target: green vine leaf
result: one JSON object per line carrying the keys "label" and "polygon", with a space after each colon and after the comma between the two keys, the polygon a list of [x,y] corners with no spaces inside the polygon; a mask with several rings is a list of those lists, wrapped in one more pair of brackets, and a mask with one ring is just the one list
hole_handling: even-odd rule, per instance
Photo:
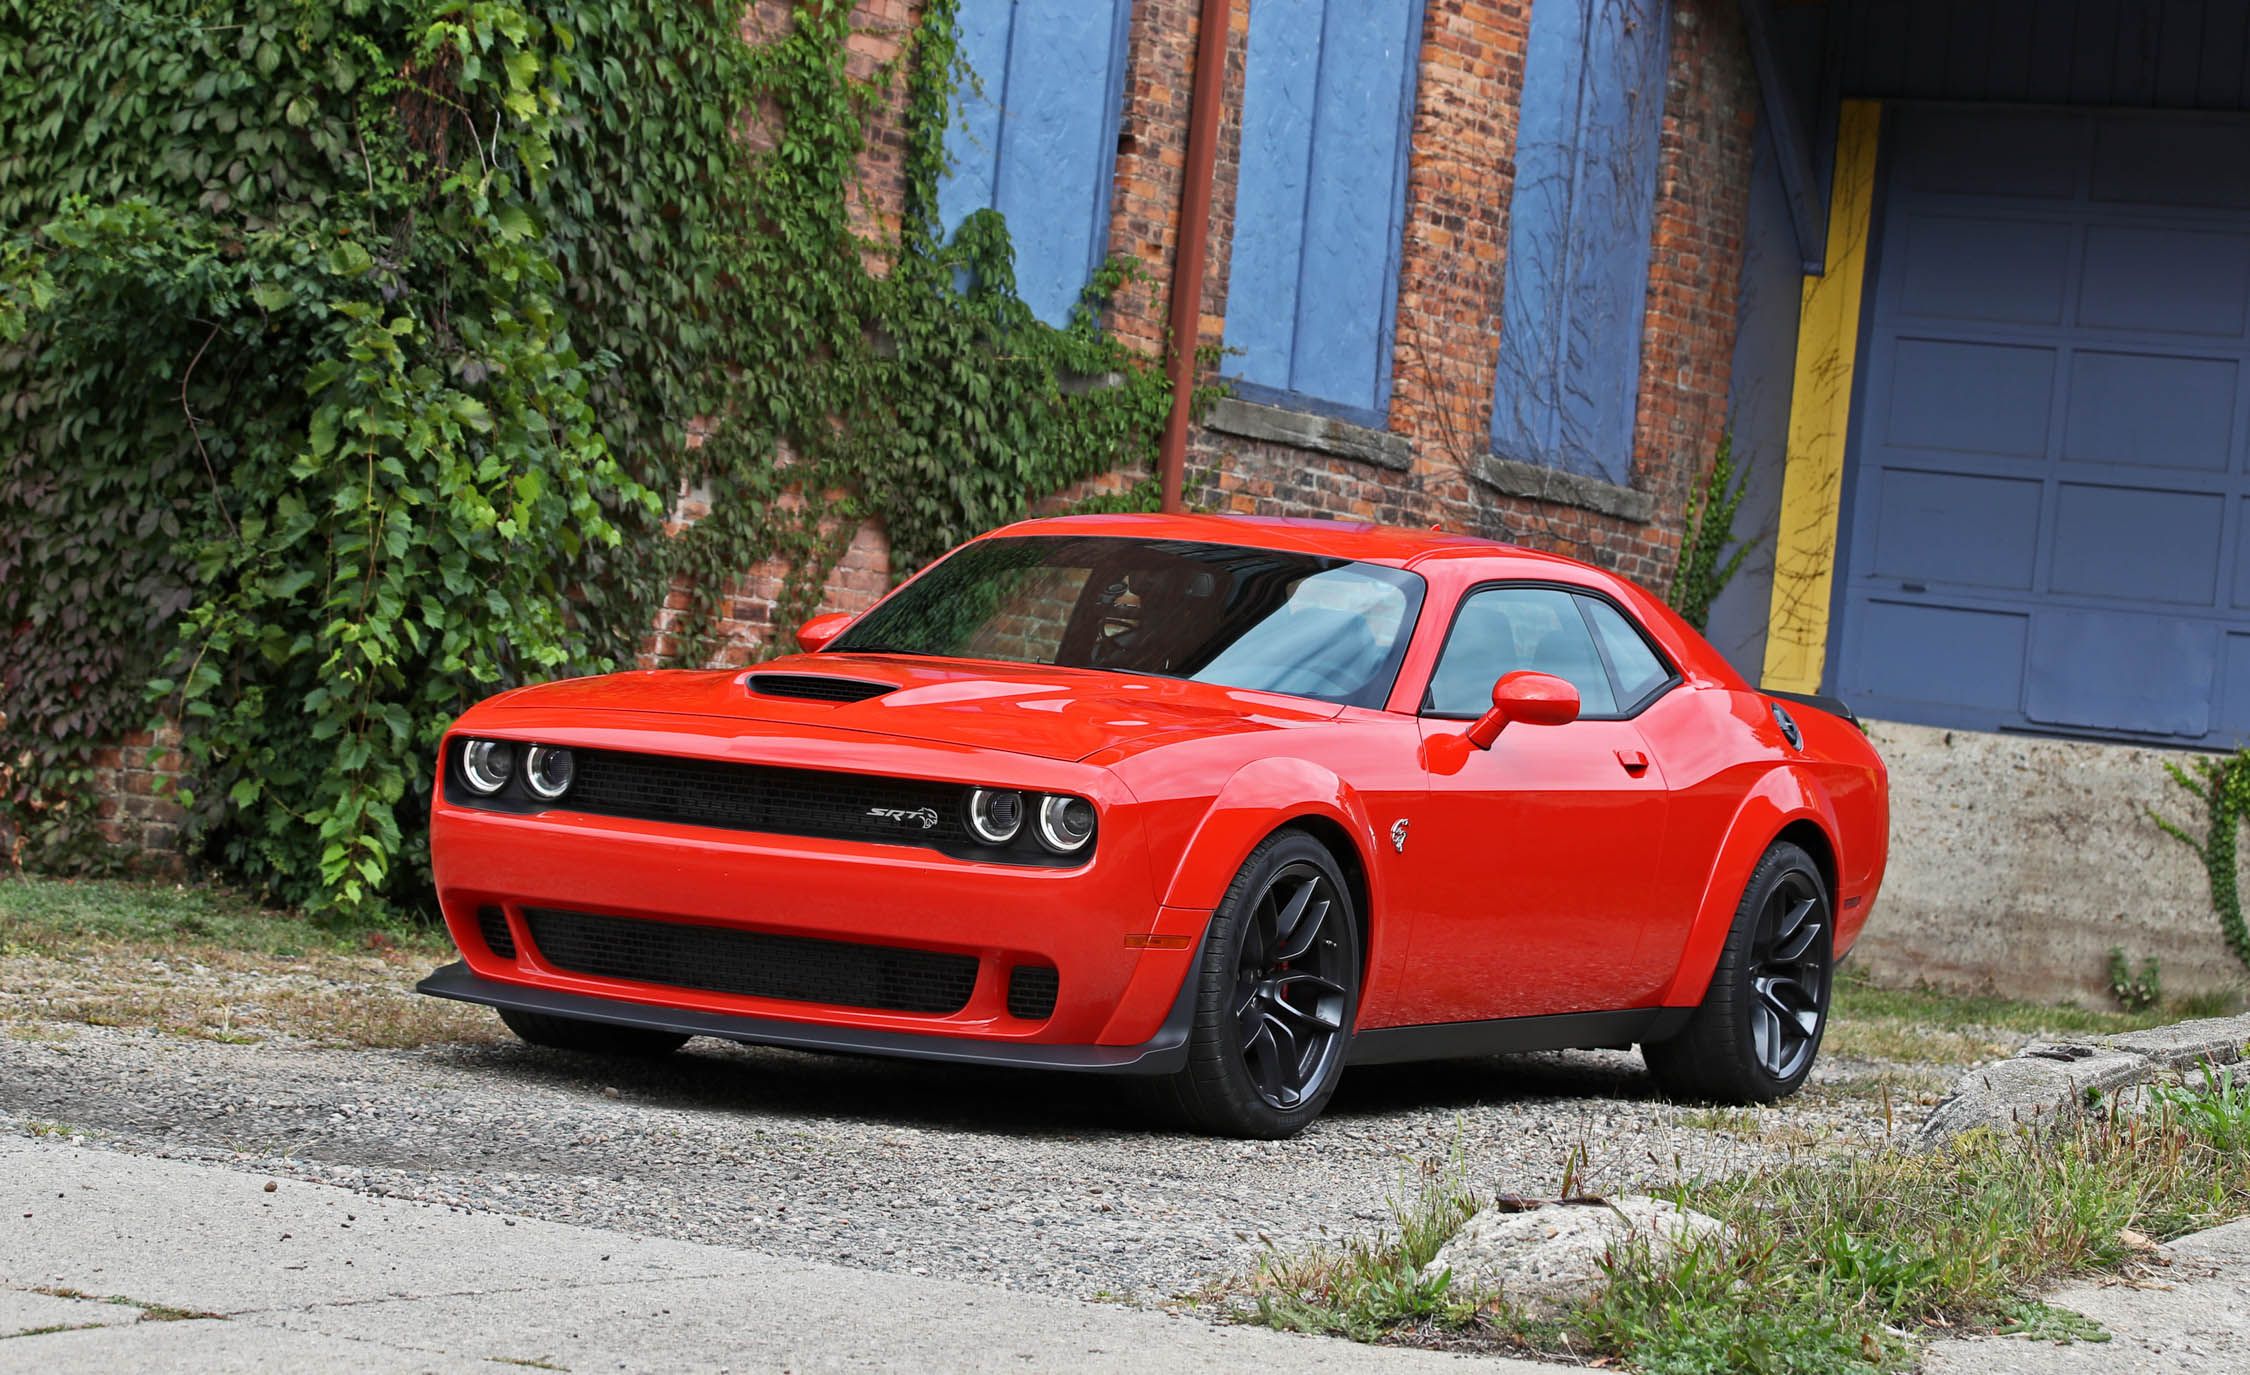
{"label": "green vine leaf", "polygon": [[[1170,402],[1162,373],[1098,326],[1130,264],[1104,266],[1066,329],[1042,324],[1016,296],[1007,224],[987,211],[946,233],[935,208],[960,70],[954,0],[926,4],[899,59],[865,80],[851,76],[852,6],[800,0],[785,24],[747,44],[729,7],[578,0],[536,11],[500,0],[221,0],[185,24],[163,7],[0,0],[0,181],[0,852],[58,869],[114,863],[95,806],[98,746],[164,720],[178,723],[192,781],[173,795],[203,851],[287,901],[340,909],[429,903],[423,827],[438,736],[460,709],[499,686],[635,663],[669,597],[668,662],[772,652],[812,610],[863,522],[881,527],[897,574],[1109,472],[1146,472]],[[754,568],[778,575],[771,640],[725,644],[735,591]],[[905,156],[895,185],[866,180],[876,117],[897,119]],[[1152,485],[1130,479],[1087,497],[1112,509],[1152,505]],[[690,490],[710,514],[679,530],[670,505]]]}

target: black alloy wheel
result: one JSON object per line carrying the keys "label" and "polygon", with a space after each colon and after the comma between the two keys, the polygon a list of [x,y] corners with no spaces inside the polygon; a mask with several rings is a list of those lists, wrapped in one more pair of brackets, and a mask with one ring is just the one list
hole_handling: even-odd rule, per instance
{"label": "black alloy wheel", "polygon": [[1833,931],[1831,900],[1818,866],[1800,846],[1778,841],[1763,856],[1746,887],[1703,1001],[1680,1032],[1665,1041],[1643,1045],[1643,1055],[1660,1088],[1671,1097],[1734,1104],[1768,1103],[1795,1092],[1808,1076],[1823,1038],[1832,987]]}
{"label": "black alloy wheel", "polygon": [[1341,964],[1342,945],[1327,936],[1330,922],[1349,917],[1345,898],[1327,874],[1310,861],[1292,861],[1270,880],[1254,909],[1242,942],[1233,1007],[1240,1050],[1260,1097],[1272,1108],[1287,1112],[1304,1102],[1309,1092],[1330,1076],[1333,1061],[1340,1055],[1350,994]]}
{"label": "black alloy wheel", "polygon": [[1249,858],[1213,916],[1198,971],[1198,1011],[1190,1042],[1189,1064],[1169,1081],[1172,1100],[1190,1122],[1209,1132],[1272,1139],[1293,1135],[1320,1114],[1340,1079],[1357,1007],[1360,951],[1353,901],[1335,860],[1326,847],[1301,831],[1285,829],[1268,838]]}
{"label": "black alloy wheel", "polygon": [[1828,924],[1825,900],[1816,877],[1795,869],[1784,871],[1765,898],[1752,951],[1754,1001],[1750,1010],[1753,1049],[1761,1067],[1776,1080],[1793,1080],[1809,1065],[1821,1037],[1826,1007]]}

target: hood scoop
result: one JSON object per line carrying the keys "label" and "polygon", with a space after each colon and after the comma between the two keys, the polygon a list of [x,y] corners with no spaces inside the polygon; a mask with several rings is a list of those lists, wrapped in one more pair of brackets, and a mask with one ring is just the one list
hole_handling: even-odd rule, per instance
{"label": "hood scoop", "polygon": [[896,684],[818,674],[759,672],[745,675],[743,682],[752,695],[843,704],[867,700],[896,691]]}

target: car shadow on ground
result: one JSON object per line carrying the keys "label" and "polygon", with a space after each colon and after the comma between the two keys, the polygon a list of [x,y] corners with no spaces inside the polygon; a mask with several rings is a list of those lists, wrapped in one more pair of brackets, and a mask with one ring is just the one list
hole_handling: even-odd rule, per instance
{"label": "car shadow on ground", "polygon": [[[1038,1072],[742,1046],[701,1038],[679,1053],[651,1060],[618,1059],[508,1044],[447,1046],[424,1053],[469,1072],[538,1082],[566,1093],[604,1099],[613,1088],[641,1107],[750,1117],[805,1116],[1013,1136],[1143,1135],[1181,1130],[1152,1082],[1131,1077]],[[1348,1070],[1323,1120],[1353,1122],[1545,1101],[1644,1100],[1654,1093],[1637,1055],[1588,1051],[1361,1067]]]}

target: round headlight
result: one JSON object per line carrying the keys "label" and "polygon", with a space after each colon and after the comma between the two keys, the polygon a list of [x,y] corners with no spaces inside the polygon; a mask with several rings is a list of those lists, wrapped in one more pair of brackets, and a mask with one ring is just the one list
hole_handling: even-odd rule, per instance
{"label": "round headlight", "polygon": [[1024,818],[1025,809],[1022,794],[1011,790],[977,788],[970,791],[967,807],[968,824],[973,834],[983,842],[996,845],[1006,844],[1019,834]]}
{"label": "round headlight", "polygon": [[570,751],[566,748],[537,745],[528,750],[525,762],[525,784],[534,795],[545,800],[559,799],[570,787],[574,772],[574,762]]}
{"label": "round headlight", "polygon": [[1060,854],[1068,854],[1083,849],[1092,837],[1097,822],[1093,804],[1082,798],[1059,795],[1049,795],[1041,799],[1036,829],[1040,840],[1048,849]]}
{"label": "round headlight", "polygon": [[463,777],[472,791],[483,795],[493,795],[503,790],[513,773],[515,761],[513,745],[503,741],[478,739],[467,742],[461,757]]}

